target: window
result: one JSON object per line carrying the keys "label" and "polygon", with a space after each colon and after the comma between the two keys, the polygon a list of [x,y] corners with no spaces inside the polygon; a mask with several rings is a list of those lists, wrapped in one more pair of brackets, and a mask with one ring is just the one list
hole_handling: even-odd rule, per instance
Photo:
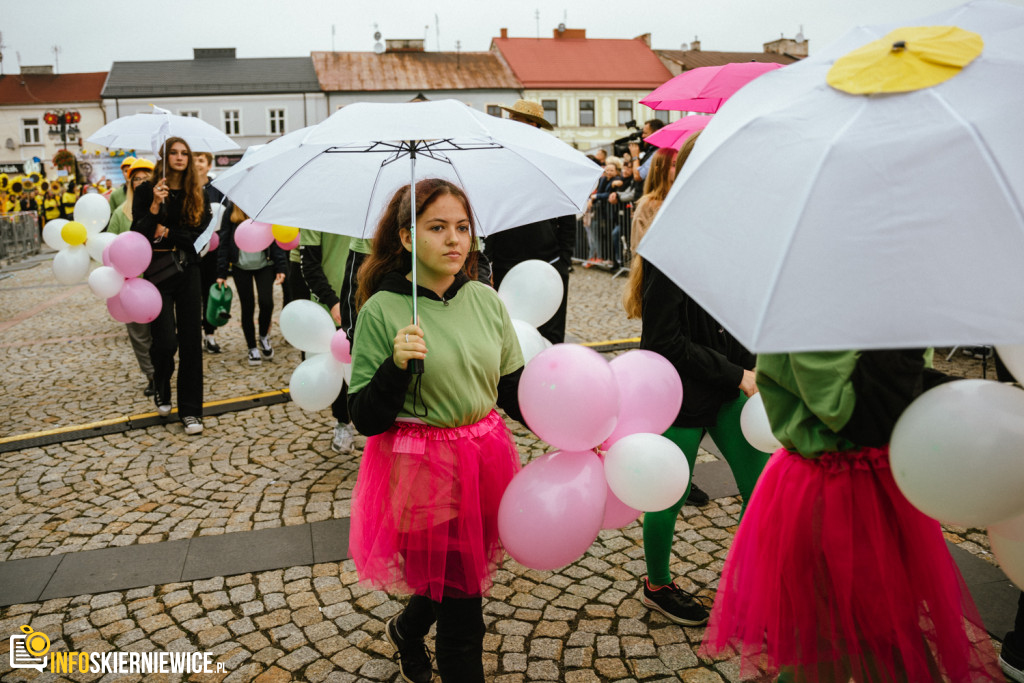
{"label": "window", "polygon": [[502,111],[499,105],[486,105],[486,110],[487,114],[495,117],[502,118]]}
{"label": "window", "polygon": [[268,131],[270,135],[281,135],[285,133],[285,129],[286,109],[268,109]]}
{"label": "window", "polygon": [[617,106],[617,111],[618,115],[617,120],[619,126],[625,126],[630,121],[634,121],[633,108],[633,104],[632,100],[627,100],[619,99]]}
{"label": "window", "polygon": [[557,100],[547,99],[542,101],[542,105],[544,112],[544,118],[553,126],[557,127],[558,123],[557,104]]}
{"label": "window", "polygon": [[22,119],[23,144],[40,144],[40,127],[38,118],[32,119]]}
{"label": "window", "polygon": [[178,114],[181,116],[186,117],[199,118],[199,110],[179,110]]}
{"label": "window", "polygon": [[582,127],[591,127],[595,126],[595,104],[594,100],[579,100],[579,125]]}
{"label": "window", "polygon": [[237,110],[223,110],[224,133],[228,135],[240,135],[240,112]]}

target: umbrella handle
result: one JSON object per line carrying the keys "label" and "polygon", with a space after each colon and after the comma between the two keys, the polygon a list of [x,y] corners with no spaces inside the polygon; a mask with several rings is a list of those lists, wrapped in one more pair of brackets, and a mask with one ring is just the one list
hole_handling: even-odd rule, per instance
{"label": "umbrella handle", "polygon": [[419,375],[424,373],[424,363],[423,359],[410,359],[407,363],[408,372],[413,375]]}

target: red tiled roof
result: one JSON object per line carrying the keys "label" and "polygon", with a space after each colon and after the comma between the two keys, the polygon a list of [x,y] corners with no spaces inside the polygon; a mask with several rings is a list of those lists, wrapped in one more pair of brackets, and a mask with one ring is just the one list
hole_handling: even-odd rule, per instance
{"label": "red tiled roof", "polygon": [[42,105],[77,102],[101,102],[101,94],[108,72],[94,72],[92,73],[46,74],[17,74],[0,76],[0,105],[44,104]]}
{"label": "red tiled roof", "polygon": [[522,86],[497,56],[489,52],[418,52],[414,51],[377,54],[369,52],[312,52],[312,58],[317,77],[324,91],[371,91],[394,90],[419,91],[440,90],[507,89],[521,90]]}
{"label": "red tiled roof", "polygon": [[782,54],[758,52],[731,52],[688,50],[656,50],[656,55],[680,65],[685,70],[701,67],[712,66],[721,66],[729,63],[754,61],[764,63],[775,63],[786,65],[796,62],[797,58]]}
{"label": "red tiled roof", "polygon": [[526,89],[654,89],[673,76],[642,39],[542,38],[493,38],[491,48],[499,51]]}

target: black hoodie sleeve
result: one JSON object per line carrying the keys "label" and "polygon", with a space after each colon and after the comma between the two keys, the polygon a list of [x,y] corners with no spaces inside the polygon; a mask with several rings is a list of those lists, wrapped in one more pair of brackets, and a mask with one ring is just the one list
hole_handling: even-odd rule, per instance
{"label": "black hoodie sleeve", "polygon": [[149,241],[153,240],[155,231],[158,224],[158,215],[151,214],[150,209],[154,197],[152,181],[147,181],[142,183],[133,192],[132,215],[133,220],[131,230],[143,234]]}
{"label": "black hoodie sleeve", "polygon": [[518,395],[518,389],[521,376],[525,365],[512,372],[499,378],[498,389],[497,405],[507,414],[516,421],[525,424],[519,404]]}
{"label": "black hoodie sleeve", "polygon": [[318,245],[300,246],[300,263],[302,275],[310,290],[317,298],[319,302],[330,309],[340,301],[338,294],[331,286],[322,268],[322,247]]}
{"label": "black hoodie sleeve", "polygon": [[372,436],[385,432],[395,421],[404,404],[405,396],[412,379],[412,375],[398,367],[391,357],[387,357],[381,364],[368,384],[357,392],[348,394],[348,402],[349,414],[356,429],[365,436]]}
{"label": "black hoodie sleeve", "polygon": [[273,263],[275,273],[287,275],[288,269],[288,252],[280,247],[274,242],[269,247],[270,256]]}

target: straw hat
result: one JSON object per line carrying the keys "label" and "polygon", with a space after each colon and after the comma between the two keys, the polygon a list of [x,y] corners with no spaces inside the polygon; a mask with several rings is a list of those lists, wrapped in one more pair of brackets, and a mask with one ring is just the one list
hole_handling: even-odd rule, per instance
{"label": "straw hat", "polygon": [[518,99],[511,108],[501,106],[500,108],[512,114],[521,116],[547,130],[553,130],[553,126],[544,118],[544,111],[542,105],[538,102],[522,99]]}

